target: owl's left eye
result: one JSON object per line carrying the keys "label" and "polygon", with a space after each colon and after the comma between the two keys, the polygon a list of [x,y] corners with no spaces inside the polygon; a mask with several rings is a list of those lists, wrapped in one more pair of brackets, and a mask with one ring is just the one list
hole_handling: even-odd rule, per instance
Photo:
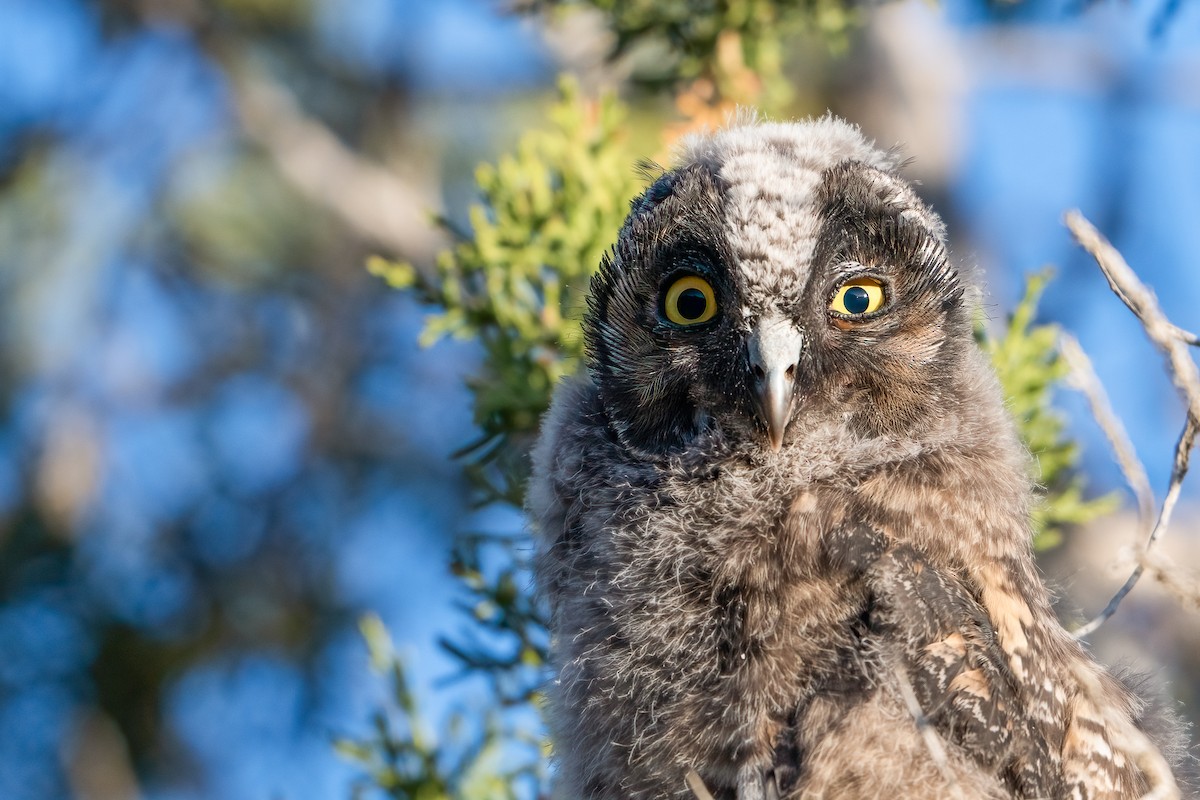
{"label": "owl's left eye", "polygon": [[854,317],[864,315],[878,310],[883,306],[885,298],[882,282],[873,278],[862,277],[850,280],[840,286],[837,290],[829,306],[835,313]]}
{"label": "owl's left eye", "polygon": [[707,322],[716,315],[717,306],[714,288],[706,280],[695,275],[687,275],[672,282],[664,295],[662,313],[672,323],[683,326],[689,326]]}

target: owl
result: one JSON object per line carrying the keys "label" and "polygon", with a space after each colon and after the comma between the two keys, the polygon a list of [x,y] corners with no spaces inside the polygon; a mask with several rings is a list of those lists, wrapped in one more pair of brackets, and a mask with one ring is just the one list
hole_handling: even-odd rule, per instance
{"label": "owl", "polygon": [[1140,731],[1153,727],[1142,699],[1096,664],[1058,623],[1032,557],[1030,457],[1016,434],[994,374],[972,337],[978,293],[947,256],[943,223],[900,176],[898,155],[875,147],[851,125],[829,116],[801,123],[743,123],[683,142],[675,165],[635,201],[613,249],[593,279],[585,322],[587,369],[558,388],[534,452],[527,507],[538,544],[536,580],[549,605],[556,675],[549,693],[559,797],[583,800],[689,798],[699,782],[716,798],[1131,798],[1172,779],[1164,764],[1178,741],[1151,747]]}

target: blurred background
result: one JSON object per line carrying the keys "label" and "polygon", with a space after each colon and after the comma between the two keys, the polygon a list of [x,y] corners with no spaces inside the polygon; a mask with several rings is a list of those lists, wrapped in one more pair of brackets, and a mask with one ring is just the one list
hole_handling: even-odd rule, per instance
{"label": "blurred background", "polygon": [[[559,73],[575,74],[584,95],[616,90],[629,109],[622,130],[628,180],[636,185],[635,157],[667,158],[670,132],[717,118],[738,92],[704,84],[701,69],[664,91],[655,50],[626,49],[604,15],[639,3],[464,0],[0,0],[0,797],[10,800],[250,800],[406,796],[333,741],[368,739],[397,692],[372,669],[357,620],[373,611],[390,632],[433,731],[461,711],[468,743],[496,698],[496,684],[462,675],[464,650],[437,643],[471,625],[472,595],[450,568],[455,541],[470,533],[521,540],[522,519],[510,504],[483,503],[452,453],[477,438],[467,378],[481,369],[479,344],[449,339],[418,347],[426,310],[412,293],[395,292],[363,266],[374,253],[408,262],[426,275],[457,230],[470,230],[476,165],[514,149],[523,130],[545,126]],[[1027,272],[1057,266],[1039,315],[1076,333],[1093,360],[1161,498],[1184,414],[1159,357],[1060,223],[1063,211],[1078,206],[1118,246],[1181,327],[1200,326],[1200,4],[1171,0],[950,0],[936,5],[912,0],[862,8],[835,2],[783,3],[819,20],[781,33],[775,82],[750,93],[785,118],[834,111],[858,123],[882,145],[902,144],[923,193],[947,219],[957,260],[981,269],[988,317],[999,324],[1021,296]],[[1138,663],[1163,677],[1193,720],[1200,705],[1200,618],[1176,598],[1145,585],[1093,641],[1106,660]],[[1098,610],[1123,577],[1111,568],[1135,529],[1126,512],[1070,532],[1045,559],[1074,620]],[[1064,391],[1058,399],[1093,496],[1113,491],[1130,506],[1120,474],[1079,396]],[[1200,576],[1194,489],[1188,489],[1169,542],[1171,560]],[[536,714],[518,723],[536,751]]]}

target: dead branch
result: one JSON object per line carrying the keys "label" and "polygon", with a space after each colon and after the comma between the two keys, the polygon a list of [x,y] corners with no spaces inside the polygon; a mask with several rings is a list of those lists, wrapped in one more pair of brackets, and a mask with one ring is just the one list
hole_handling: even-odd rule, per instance
{"label": "dead branch", "polygon": [[[1065,220],[1077,242],[1093,256],[1113,291],[1141,322],[1149,338],[1167,356],[1170,375],[1187,403],[1187,417],[1176,447],[1174,461],[1168,489],[1154,526],[1143,547],[1143,555],[1149,552],[1166,531],[1188,469],[1190,456],[1200,424],[1200,373],[1187,348],[1198,343],[1195,336],[1170,322],[1161,310],[1153,293],[1139,279],[1120,254],[1078,210],[1067,212]],[[1102,612],[1073,633],[1078,639],[1088,635],[1114,615],[1121,602],[1137,583],[1146,569],[1146,558],[1139,558],[1136,567]]]}
{"label": "dead branch", "polygon": [[1066,223],[1079,244],[1092,255],[1103,272],[1112,290],[1140,320],[1152,342],[1168,355],[1172,378],[1188,403],[1190,417],[1200,418],[1200,373],[1186,346],[1197,344],[1197,337],[1170,322],[1160,308],[1152,291],[1143,284],[1121,255],[1079,211],[1070,211],[1066,216]]}
{"label": "dead branch", "polygon": [[245,132],[272,157],[283,176],[310,201],[327,208],[358,235],[394,254],[420,263],[429,262],[446,244],[445,238],[429,219],[441,204],[436,190],[431,187],[414,187],[383,166],[374,164],[351,151],[325,125],[304,115],[286,89],[244,68],[230,70],[234,99]]}
{"label": "dead branch", "polygon": [[714,800],[713,796],[709,791],[698,774],[694,769],[689,769],[685,776],[685,780],[689,788],[697,800]]}
{"label": "dead branch", "polygon": [[1194,333],[1192,333],[1177,326],[1172,325],[1176,337],[1190,346],[1200,346],[1200,336]]}
{"label": "dead branch", "polygon": [[1148,575],[1160,584],[1166,592],[1172,595],[1183,605],[1194,610],[1200,610],[1200,576],[1179,568],[1164,555],[1157,552],[1142,552],[1139,558],[1139,563]]}
{"label": "dead branch", "polygon": [[1144,539],[1152,530],[1156,504],[1148,476],[1121,421],[1112,408],[1107,394],[1090,360],[1075,337],[1063,331],[1059,335],[1059,351],[1069,368],[1068,385],[1083,395],[1088,402],[1093,416],[1108,441],[1128,486],[1135,495],[1138,511],[1138,527]]}
{"label": "dead branch", "polygon": [[898,691],[922,738],[923,743],[936,767],[949,784],[955,786],[955,796],[961,796],[956,779],[949,767],[946,752],[942,742],[919,703],[908,676],[899,668],[894,668],[893,673]]}

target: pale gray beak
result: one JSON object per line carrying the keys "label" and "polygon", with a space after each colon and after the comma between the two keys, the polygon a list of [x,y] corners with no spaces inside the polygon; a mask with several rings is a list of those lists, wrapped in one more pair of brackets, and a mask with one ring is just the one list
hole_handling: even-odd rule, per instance
{"label": "pale gray beak", "polygon": [[784,434],[794,406],[795,382],[803,341],[802,332],[792,321],[780,315],[772,315],[761,320],[751,335],[749,343],[749,357],[759,412],[766,425],[769,439],[773,450],[778,452],[782,445]]}

